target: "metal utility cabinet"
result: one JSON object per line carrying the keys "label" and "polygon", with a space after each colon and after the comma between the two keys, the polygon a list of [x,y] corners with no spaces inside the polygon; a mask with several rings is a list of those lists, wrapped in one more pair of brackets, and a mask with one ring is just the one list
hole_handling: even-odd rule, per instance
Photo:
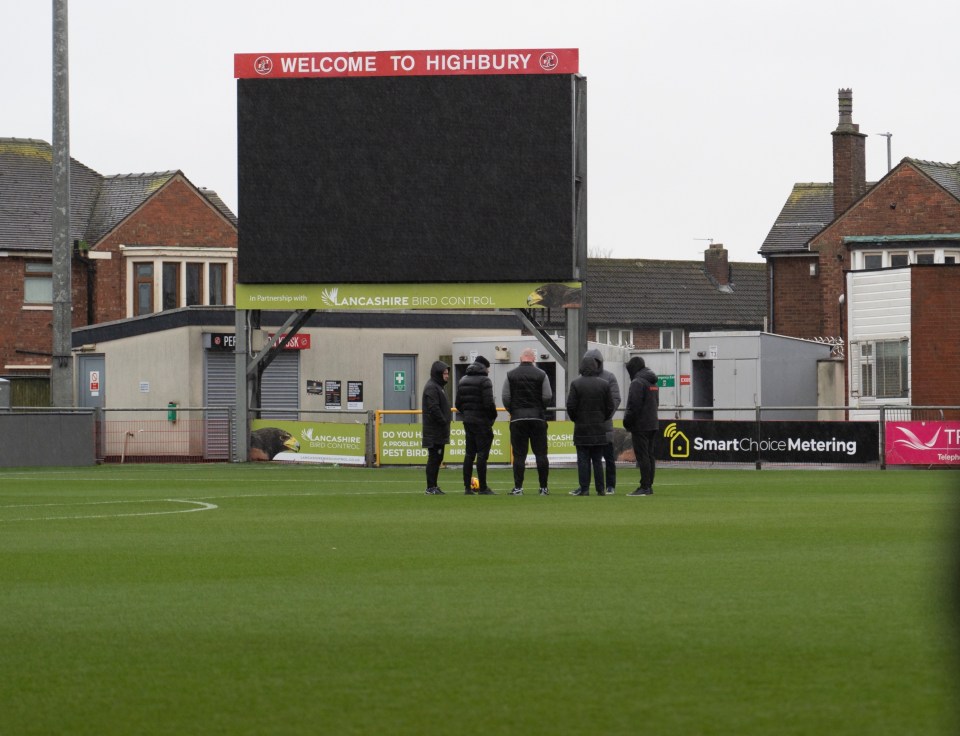
{"label": "metal utility cabinet", "polygon": [[[816,407],[818,402],[818,362],[830,359],[831,347],[823,343],[761,332],[709,333],[690,334],[690,351],[692,374],[694,417],[700,419],[730,419],[747,420],[756,418],[756,406],[785,407]],[[809,412],[787,409],[778,411],[764,411],[763,418],[768,420],[809,419]]]}

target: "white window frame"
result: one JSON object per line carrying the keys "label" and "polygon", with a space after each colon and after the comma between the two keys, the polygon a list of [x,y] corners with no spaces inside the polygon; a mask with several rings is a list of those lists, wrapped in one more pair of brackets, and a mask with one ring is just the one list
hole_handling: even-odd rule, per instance
{"label": "white window frame", "polygon": [[[684,329],[665,328],[660,330],[660,350],[680,350],[684,349]],[[668,346],[667,342],[671,343]]]}
{"label": "white window frame", "polygon": [[236,248],[202,248],[192,247],[182,248],[121,245],[119,250],[125,259],[126,297],[125,313],[128,318],[134,316],[134,263],[152,262],[154,280],[152,313],[162,312],[163,300],[163,264],[178,263],[179,270],[178,308],[187,306],[186,295],[187,263],[202,263],[201,292],[201,306],[210,306],[210,264],[222,264],[225,268],[224,300],[226,306],[234,306],[234,292],[233,288]]}
{"label": "white window frame", "polygon": [[[919,264],[921,256],[932,256],[932,264],[948,264],[952,258],[952,264],[960,264],[960,249],[952,248],[925,248],[919,247],[907,249],[900,248],[894,249],[875,249],[856,251],[853,261],[855,270],[871,270],[877,268],[904,267],[906,266],[893,266],[892,261],[895,256],[907,256],[907,265]],[[867,257],[880,257],[880,266],[867,266],[866,261]]]}
{"label": "white window frame", "polygon": [[[24,265],[23,309],[28,310],[52,310],[53,296],[53,268],[52,261],[38,260],[27,260]],[[45,297],[49,290],[49,299],[42,299],[36,298],[36,294],[32,295],[28,292],[42,290]],[[31,284],[39,289],[30,289]]]}
{"label": "white window frame", "polygon": [[[899,339],[888,339],[866,340],[860,342],[855,352],[856,371],[855,375],[856,387],[860,397],[875,400],[887,400],[910,399],[910,359],[909,340],[905,338]],[[889,385],[892,380],[882,381],[878,380],[878,366],[883,365],[880,353],[894,352],[893,347],[898,355],[887,356],[887,360],[894,360],[896,374],[893,378],[899,386],[898,394],[886,393],[882,395],[877,394],[878,385],[884,384]]]}
{"label": "white window frame", "polygon": [[[610,327],[596,328],[596,342],[604,344],[626,347],[633,347],[633,330],[628,328]],[[615,336],[616,342],[610,339]]]}

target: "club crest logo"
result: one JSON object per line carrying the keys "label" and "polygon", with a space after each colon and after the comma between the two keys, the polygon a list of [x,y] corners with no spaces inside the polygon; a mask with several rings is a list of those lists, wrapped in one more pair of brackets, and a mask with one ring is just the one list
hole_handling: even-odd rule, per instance
{"label": "club crest logo", "polygon": [[555,52],[545,52],[540,55],[539,64],[544,71],[552,71],[559,65],[559,58]]}
{"label": "club crest logo", "polygon": [[263,76],[268,75],[273,71],[273,62],[271,58],[267,56],[259,56],[254,62],[254,71],[258,74]]}

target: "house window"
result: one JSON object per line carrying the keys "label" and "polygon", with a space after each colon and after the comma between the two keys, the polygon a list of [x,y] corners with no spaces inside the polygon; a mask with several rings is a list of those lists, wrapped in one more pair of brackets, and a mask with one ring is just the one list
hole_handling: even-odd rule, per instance
{"label": "house window", "polygon": [[219,263],[209,263],[209,305],[222,305],[226,304],[225,298],[226,286],[226,268],[225,264]]}
{"label": "house window", "polygon": [[956,252],[945,251],[943,260],[944,264],[949,264],[954,265],[958,263],[958,253]]}
{"label": "house window", "polygon": [[127,262],[127,316],[138,316],[159,311],[199,305],[232,305],[232,293],[229,288],[233,280],[233,262],[218,249],[214,259],[197,253],[182,253],[173,248],[167,252],[148,246],[125,246],[131,256]]}
{"label": "house window", "polygon": [[908,398],[908,392],[908,352],[909,342],[905,340],[888,340],[861,343],[860,352],[861,395],[878,398]]}
{"label": "house window", "polygon": [[187,262],[186,267],[185,287],[186,295],[186,306],[198,305],[202,304],[203,294],[203,263]]}
{"label": "house window", "polygon": [[133,263],[134,275],[134,317],[154,313],[154,272],[153,263],[149,262]]}
{"label": "house window", "polygon": [[619,346],[633,346],[633,334],[631,329],[611,328],[598,328],[596,332],[596,341],[600,343]]}
{"label": "house window", "polygon": [[53,300],[52,271],[52,262],[26,262],[25,267],[24,290],[24,304],[52,304]]}
{"label": "house window", "polygon": [[678,350],[683,349],[684,335],[682,329],[665,329],[660,331],[660,348],[666,350]]}
{"label": "house window", "polygon": [[870,253],[868,254],[864,254],[863,259],[864,265],[864,269],[877,269],[882,268],[883,262],[883,257],[882,253]]}
{"label": "house window", "polygon": [[890,253],[890,267],[903,267],[909,265],[909,253]]}
{"label": "house window", "polygon": [[162,267],[162,310],[176,309],[179,305],[180,289],[180,264],[172,262],[163,262]]}
{"label": "house window", "polygon": [[935,256],[934,252],[918,252],[916,255],[916,264],[935,264]]}

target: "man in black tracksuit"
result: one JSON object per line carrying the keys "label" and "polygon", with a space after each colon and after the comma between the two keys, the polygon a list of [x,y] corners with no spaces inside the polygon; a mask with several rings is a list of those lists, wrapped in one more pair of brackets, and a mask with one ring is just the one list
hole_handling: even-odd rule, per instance
{"label": "man in black tracksuit", "polygon": [[548,486],[549,464],[547,454],[547,432],[546,409],[553,395],[546,373],[535,366],[536,352],[533,348],[525,348],[520,355],[520,365],[508,373],[502,389],[502,403],[510,414],[510,430],[513,459],[514,488],[510,495],[522,495],[526,459],[529,445],[535,456],[541,495],[549,495]]}
{"label": "man in black tracksuit", "polygon": [[[492,382],[488,376],[489,361],[483,356],[478,356],[475,362],[468,366],[465,374],[457,385],[456,406],[464,424],[465,438],[465,454],[463,466],[463,478],[466,495],[494,495],[494,491],[487,486],[487,462],[493,439],[493,425],[497,417],[497,408],[494,398]],[[471,487],[474,460],[476,460],[477,478],[480,486],[475,492]]]}
{"label": "man in black tracksuit", "polygon": [[657,437],[659,429],[658,414],[659,399],[657,377],[651,369],[646,367],[643,358],[635,356],[627,362],[626,367],[631,379],[623,422],[623,427],[632,433],[633,446],[637,464],[640,470],[640,486],[628,496],[646,496],[653,495],[653,485],[656,466],[655,454]]}
{"label": "man in black tracksuit", "polygon": [[429,378],[424,387],[421,400],[422,422],[422,447],[426,448],[428,455],[426,469],[426,495],[445,495],[438,485],[439,470],[443,461],[445,446],[450,442],[451,408],[444,387],[449,378],[449,366],[440,360],[432,364]]}

